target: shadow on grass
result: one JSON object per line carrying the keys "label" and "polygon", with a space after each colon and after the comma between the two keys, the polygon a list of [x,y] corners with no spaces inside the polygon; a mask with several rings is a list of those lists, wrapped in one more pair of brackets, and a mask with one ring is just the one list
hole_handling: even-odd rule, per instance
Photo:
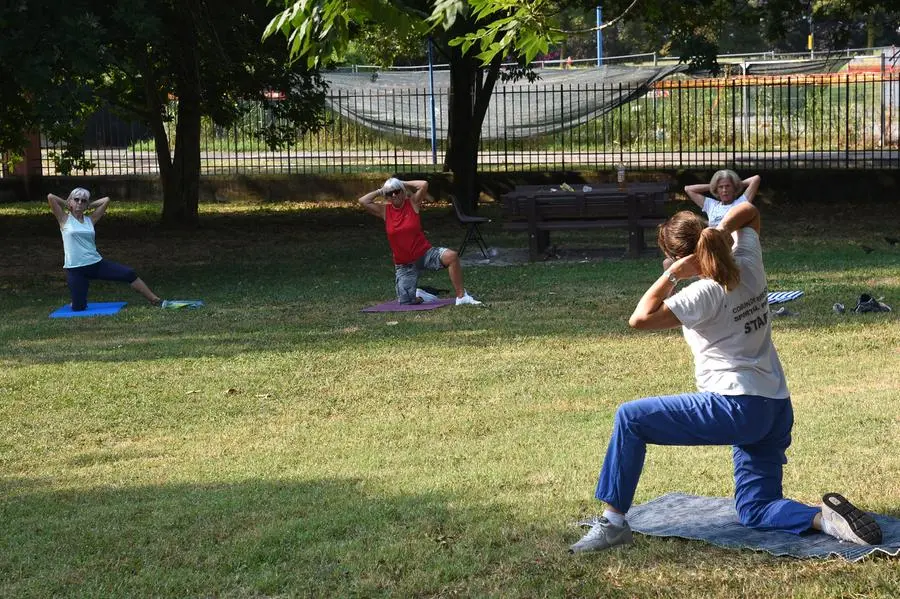
{"label": "shadow on grass", "polygon": [[[839,570],[753,552],[726,550],[691,541],[637,537],[634,549],[571,558],[565,546],[580,534],[574,529],[524,521],[511,510],[496,506],[478,506],[447,494],[414,495],[377,490],[377,483],[360,479],[262,482],[52,491],[35,481],[7,478],[1,486],[4,533],[0,542],[0,596],[23,597],[349,596],[493,596],[528,597],[537,595],[648,596],[693,596],[699,587],[708,596],[733,596],[758,580],[759,596],[808,584],[827,585],[844,574]],[[890,577],[890,567],[869,561],[871,578],[863,586],[872,590],[879,576]],[[847,572],[851,589],[865,564]],[[90,454],[75,459],[81,465],[90,463]]]}
{"label": "shadow on grass", "polygon": [[455,544],[468,545],[466,527],[495,515],[459,508],[447,496],[389,496],[370,490],[363,480],[323,480],[311,482],[274,482],[225,485],[178,485],[118,490],[43,492],[27,481],[6,481],[6,493],[25,486],[25,491],[4,502],[0,594],[7,596],[277,596],[358,596],[382,594],[389,589],[413,593],[433,593],[487,566],[473,561],[469,549],[456,558]]}

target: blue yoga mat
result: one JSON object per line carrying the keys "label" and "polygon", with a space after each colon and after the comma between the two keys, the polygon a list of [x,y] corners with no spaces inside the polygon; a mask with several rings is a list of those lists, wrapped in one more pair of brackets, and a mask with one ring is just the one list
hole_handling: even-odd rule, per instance
{"label": "blue yoga mat", "polygon": [[674,537],[704,541],[721,547],[759,550],[768,552],[776,556],[790,556],[800,558],[825,558],[836,555],[853,563],[873,553],[882,553],[895,557],[900,555],[900,520],[886,516],[871,514],[882,528],[883,544],[872,546],[863,546],[841,541],[826,534],[813,531],[800,535],[776,531],[761,531],[748,528],[739,523],[732,499],[723,497],[704,497],[678,493],[671,493],[632,508],[627,515],[630,525],[635,532],[651,536]]}
{"label": "blue yoga mat", "polygon": [[51,313],[49,318],[72,318],[111,315],[118,313],[128,302],[95,302],[93,303],[88,303],[86,310],[80,311],[72,311],[71,304],[67,304]]}

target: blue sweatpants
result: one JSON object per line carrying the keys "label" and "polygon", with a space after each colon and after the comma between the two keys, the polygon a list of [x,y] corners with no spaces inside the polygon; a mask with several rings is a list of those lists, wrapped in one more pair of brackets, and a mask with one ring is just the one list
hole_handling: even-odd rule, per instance
{"label": "blue sweatpants", "polygon": [[71,310],[76,311],[82,311],[86,309],[89,284],[90,279],[126,282],[130,284],[138,278],[136,272],[131,268],[102,258],[99,262],[85,266],[65,269],[71,296]]}
{"label": "blue sweatpants", "polygon": [[787,462],[785,451],[790,444],[793,415],[790,399],[772,399],[751,395],[725,396],[710,391],[645,398],[623,404],[617,410],[613,430],[595,493],[596,498],[624,513],[630,509],[644,462],[647,444],[670,445],[733,445],[735,502],[740,522],[747,527],[763,530],[779,530],[799,534],[809,529],[819,509],[782,497],[782,468]]}

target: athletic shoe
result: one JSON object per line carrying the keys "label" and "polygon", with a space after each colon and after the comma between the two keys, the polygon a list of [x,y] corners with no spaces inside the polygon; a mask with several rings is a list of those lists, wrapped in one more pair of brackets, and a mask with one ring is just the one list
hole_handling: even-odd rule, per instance
{"label": "athletic shoe", "polygon": [[856,307],[852,310],[857,313],[882,312],[888,312],[892,311],[891,307],[876,299],[868,294],[861,294]]}
{"label": "athletic shoe", "polygon": [[839,539],[861,545],[876,545],[882,543],[882,532],[876,521],[867,513],[857,508],[839,493],[829,493],[823,496],[822,505],[822,527],[824,532]]}
{"label": "athletic shoe", "polygon": [[476,300],[465,291],[463,297],[457,297],[455,303],[456,306],[465,305],[480,305],[483,303],[477,300]]}
{"label": "athletic shoe", "polygon": [[576,553],[594,551],[598,551],[617,546],[633,544],[632,532],[627,521],[621,526],[615,526],[604,517],[600,517],[592,526],[590,530],[576,543],[570,546],[569,553]]}
{"label": "athletic shoe", "polygon": [[416,288],[416,297],[420,298],[423,303],[432,303],[438,300],[438,296],[431,293],[420,288]]}

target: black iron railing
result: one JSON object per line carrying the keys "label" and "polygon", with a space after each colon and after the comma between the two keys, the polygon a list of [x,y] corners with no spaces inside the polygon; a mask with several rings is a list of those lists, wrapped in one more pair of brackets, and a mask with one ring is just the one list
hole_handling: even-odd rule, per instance
{"label": "black iron railing", "polygon": [[[491,102],[479,156],[481,171],[527,171],[607,169],[620,162],[630,169],[731,167],[736,168],[900,168],[900,73],[886,72],[695,80],[686,78],[663,80],[650,87],[533,85],[497,87]],[[346,173],[370,171],[443,171],[449,91],[418,89],[386,92],[361,90],[329,96],[330,113],[325,128],[298,137],[289,147],[271,151],[257,135],[273,116],[261,106],[254,106],[240,123],[226,130],[204,120],[201,149],[203,175],[250,173]],[[86,136],[86,156],[92,167],[72,174],[99,175],[157,174],[158,168],[153,139],[144,127],[118,120],[106,113],[94,116]],[[63,174],[55,157],[61,148],[44,139],[42,151],[44,174]],[[610,97],[631,99],[609,106]]]}

